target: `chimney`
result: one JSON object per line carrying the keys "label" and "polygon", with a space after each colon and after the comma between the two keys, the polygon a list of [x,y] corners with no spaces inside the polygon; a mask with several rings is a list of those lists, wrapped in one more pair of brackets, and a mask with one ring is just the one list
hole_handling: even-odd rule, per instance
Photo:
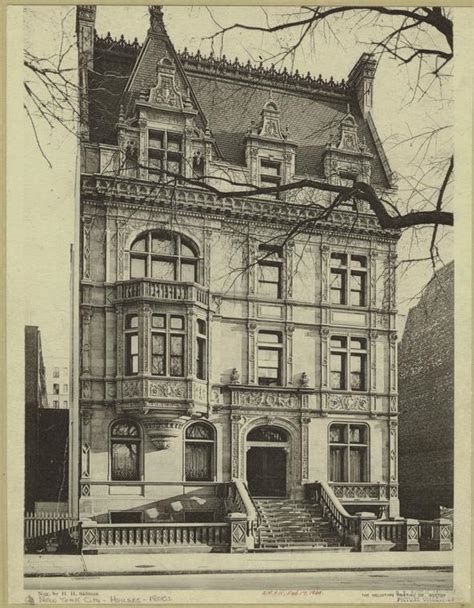
{"label": "chimney", "polygon": [[89,140],[88,94],[88,70],[92,69],[94,45],[94,30],[96,14],[96,6],[92,5],[78,5],[76,11],[76,29],[79,63],[80,114],[80,132],[81,140]]}
{"label": "chimney", "polygon": [[363,53],[349,74],[347,82],[350,87],[354,92],[364,119],[372,111],[373,103],[373,82],[377,65],[373,55],[368,53]]}

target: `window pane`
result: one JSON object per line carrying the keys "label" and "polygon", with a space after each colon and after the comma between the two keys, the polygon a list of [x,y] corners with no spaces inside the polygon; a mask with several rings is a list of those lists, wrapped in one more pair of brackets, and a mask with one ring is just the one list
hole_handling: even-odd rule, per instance
{"label": "window pane", "polygon": [[168,141],[167,150],[173,152],[179,152],[181,149],[181,136],[169,133],[168,134]]}
{"label": "window pane", "polygon": [[181,241],[181,255],[185,257],[196,257],[194,252],[191,248]]}
{"label": "window pane", "polygon": [[182,262],[181,265],[181,280],[187,282],[197,282],[197,268],[196,263]]}
{"label": "window pane", "polygon": [[168,157],[167,169],[169,172],[179,174],[177,173],[181,173],[181,161],[177,159],[169,158]]}
{"label": "window pane", "polygon": [[361,350],[366,350],[366,340],[362,338],[351,338],[351,349],[354,350],[354,349]]}
{"label": "window pane", "polygon": [[127,315],[126,320],[126,327],[127,329],[136,328],[138,327],[138,316],[136,315]]}
{"label": "window pane", "polygon": [[279,350],[271,350],[267,349],[259,348],[259,364],[269,367],[277,367],[279,358]]}
{"label": "window pane", "polygon": [[183,336],[176,336],[172,335],[170,341],[171,355],[182,356],[183,352]]}
{"label": "window pane", "polygon": [[330,428],[330,442],[333,443],[344,443],[344,430],[346,428],[342,425],[332,425]]}
{"label": "window pane", "polygon": [[279,344],[281,340],[281,337],[279,333],[265,332],[260,332],[258,335],[258,341],[261,343],[277,343]]}
{"label": "window pane", "polygon": [[166,335],[162,334],[153,333],[152,336],[152,354],[155,355],[164,355],[165,353],[165,336]]}
{"label": "window pane", "polygon": [[333,353],[331,355],[331,388],[336,390],[345,388],[345,354]]}
{"label": "window pane", "polygon": [[185,476],[187,481],[212,481],[212,463],[213,443],[186,442],[185,453]]}
{"label": "window pane", "polygon": [[132,246],[131,249],[133,251],[138,251],[142,252],[146,251],[146,236],[143,236],[135,241]]}
{"label": "window pane", "polygon": [[344,468],[345,454],[346,448],[340,447],[330,447],[330,477],[331,481],[337,482],[341,482],[346,481],[344,472]]}
{"label": "window pane", "polygon": [[200,319],[198,319],[197,322],[197,327],[198,333],[203,334],[201,335],[206,335],[206,322]]}
{"label": "window pane", "polygon": [[182,357],[171,356],[170,363],[170,370],[171,376],[175,376],[180,377],[184,375],[183,366],[183,362]]}
{"label": "window pane", "polygon": [[365,356],[361,355],[351,355],[351,375],[350,386],[351,390],[365,390]]}
{"label": "window pane", "polygon": [[152,252],[158,254],[171,255],[175,253],[174,243],[174,239],[169,236],[165,235],[161,235],[154,234],[152,237]]}
{"label": "window pane", "polygon": [[123,422],[118,422],[114,424],[111,431],[111,435],[114,437],[130,437],[139,438],[139,431],[137,426],[133,423],[125,421],[121,421]]}
{"label": "window pane", "polygon": [[174,263],[160,260],[152,260],[152,277],[157,279],[168,280],[175,280]]}
{"label": "window pane", "polygon": [[347,264],[347,255],[345,254],[333,253],[331,255],[331,266],[334,267],[346,266]]}
{"label": "window pane", "polygon": [[186,438],[208,440],[213,440],[214,436],[213,432],[211,427],[205,424],[200,423],[196,423],[187,427],[186,432]]}
{"label": "window pane", "polygon": [[142,257],[131,256],[130,265],[130,278],[141,278],[146,276],[146,259]]}
{"label": "window pane", "polygon": [[367,262],[365,257],[361,256],[353,256],[355,255],[351,256],[351,266],[353,269],[362,268],[366,268]]}
{"label": "window pane", "polygon": [[166,316],[164,315],[159,314],[155,314],[153,315],[152,316],[152,327],[155,328],[164,329],[166,326]]}
{"label": "window pane", "polygon": [[198,336],[197,341],[196,368],[196,372],[197,378],[201,379],[205,379],[205,347],[206,343],[204,338],[199,338]]}
{"label": "window pane", "polygon": [[332,270],[330,279],[331,299],[332,304],[345,304],[346,302],[345,291],[346,293],[346,277],[345,273],[337,270]]}
{"label": "window pane", "polygon": [[180,330],[184,329],[184,318],[180,316],[171,316],[170,323],[171,330],[172,329],[176,329]]}
{"label": "window pane", "polygon": [[362,482],[366,480],[366,468],[365,464],[366,456],[366,452],[365,448],[350,448],[350,481],[355,482]]}
{"label": "window pane", "polygon": [[262,161],[261,164],[261,173],[262,175],[271,176],[279,176],[280,174],[280,163],[275,163]]}
{"label": "window pane", "polygon": [[164,146],[164,132],[150,131],[149,134],[149,144],[154,147],[163,148]]}
{"label": "window pane", "polygon": [[332,337],[331,338],[331,348],[346,348],[346,346],[347,342],[345,337],[334,336]]}
{"label": "window pane", "polygon": [[363,444],[366,443],[365,439],[365,435],[366,427],[351,425],[350,430],[350,442],[353,443],[359,443]]}
{"label": "window pane", "polygon": [[365,306],[365,301],[366,279],[365,274],[357,273],[351,273],[351,305],[356,306]]}
{"label": "window pane", "polygon": [[279,266],[265,264],[264,262],[260,262],[258,268],[258,277],[259,281],[278,283],[280,279],[280,270]]}
{"label": "window pane", "polygon": [[166,372],[165,357],[161,355],[153,355],[152,358],[152,374],[154,375],[158,375],[162,376],[166,375]]}
{"label": "window pane", "polygon": [[114,443],[112,445],[112,480],[135,480],[139,479],[138,454],[138,445],[135,443]]}

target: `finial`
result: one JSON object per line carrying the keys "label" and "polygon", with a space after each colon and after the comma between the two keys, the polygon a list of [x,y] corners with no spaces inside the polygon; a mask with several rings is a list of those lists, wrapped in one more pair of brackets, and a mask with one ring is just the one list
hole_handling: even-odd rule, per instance
{"label": "finial", "polygon": [[164,25],[163,16],[162,5],[149,5],[150,25],[150,31],[157,33],[165,33],[165,29]]}

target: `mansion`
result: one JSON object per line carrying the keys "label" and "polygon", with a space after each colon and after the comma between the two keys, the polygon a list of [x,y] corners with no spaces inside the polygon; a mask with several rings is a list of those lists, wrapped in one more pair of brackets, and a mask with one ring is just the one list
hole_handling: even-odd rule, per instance
{"label": "mansion", "polygon": [[[77,25],[82,92],[79,261],[77,265],[78,397],[73,405],[75,459],[70,490],[80,518],[94,525],[163,525],[226,525],[230,515],[257,513],[263,531],[267,513],[292,505],[302,513],[316,483],[324,517],[335,503],[348,522],[363,516],[373,523],[364,538],[375,541],[375,520],[398,518],[398,433],[395,269],[398,232],[383,229],[365,200],[339,201],[328,186],[349,186],[357,181],[371,184],[379,195],[391,196],[391,173],[372,118],[373,86],[376,64],[372,56],[363,53],[344,82],[298,74],[175,49],[165,29],[166,14],[158,6],[150,7],[150,24],[144,43],[97,36],[94,27],[96,6],[78,6]],[[306,179],[306,187],[287,188]]]}

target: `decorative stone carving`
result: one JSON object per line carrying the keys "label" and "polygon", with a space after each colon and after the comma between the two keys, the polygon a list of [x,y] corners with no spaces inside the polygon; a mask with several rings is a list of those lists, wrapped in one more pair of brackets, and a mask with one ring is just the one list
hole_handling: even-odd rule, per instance
{"label": "decorative stone carving", "polygon": [[369,412],[369,402],[368,397],[360,395],[354,396],[356,395],[329,394],[327,398],[328,410],[357,411]]}
{"label": "decorative stone carving", "polygon": [[169,399],[182,399],[186,398],[186,386],[184,382],[169,382],[149,381],[149,388],[148,392],[150,397],[159,397]]}
{"label": "decorative stone carving", "polygon": [[207,390],[207,386],[206,384],[202,384],[194,381],[192,386],[192,390],[193,398],[194,399],[200,402],[207,402],[208,398]]}
{"label": "decorative stone carving", "polygon": [[185,420],[183,419],[178,419],[170,421],[162,420],[155,418],[149,418],[145,417],[143,422],[149,438],[157,449],[161,450],[170,448],[171,440],[179,436],[180,436]]}
{"label": "decorative stone carving", "polygon": [[240,384],[240,375],[237,369],[235,368],[233,368],[231,372],[230,379],[230,383],[233,384]]}
{"label": "decorative stone carving", "polygon": [[299,407],[299,400],[297,395],[293,393],[274,391],[256,391],[237,390],[232,392],[232,399],[233,405],[238,405],[244,407],[252,407],[259,408],[263,407],[276,408],[288,408],[293,409]]}
{"label": "decorative stone carving", "polygon": [[122,382],[122,397],[126,399],[134,398],[143,396],[142,391],[142,380],[126,380]]}
{"label": "decorative stone carving", "polygon": [[91,230],[93,222],[93,217],[84,216],[82,219],[83,235],[83,254],[82,275],[84,280],[91,280],[91,247],[90,243],[91,237]]}
{"label": "decorative stone carving", "polygon": [[309,378],[306,372],[304,372],[306,371],[302,372],[299,382],[299,386],[302,388],[307,388],[309,385]]}

